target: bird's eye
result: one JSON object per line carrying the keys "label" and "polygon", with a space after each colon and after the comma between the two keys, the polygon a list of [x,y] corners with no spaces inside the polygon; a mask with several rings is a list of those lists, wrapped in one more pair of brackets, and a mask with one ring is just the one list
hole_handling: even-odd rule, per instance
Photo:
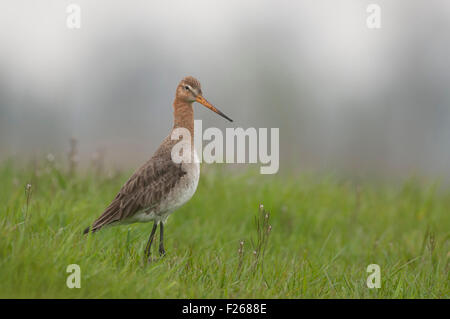
{"label": "bird's eye", "polygon": [[187,86],[183,87],[187,90],[189,90],[189,86]]}

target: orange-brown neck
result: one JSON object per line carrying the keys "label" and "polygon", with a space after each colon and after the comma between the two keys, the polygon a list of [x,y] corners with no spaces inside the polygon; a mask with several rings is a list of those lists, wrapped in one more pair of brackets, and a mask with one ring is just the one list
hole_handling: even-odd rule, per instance
{"label": "orange-brown neck", "polygon": [[187,102],[176,98],[173,104],[174,110],[174,123],[173,128],[177,128],[181,127],[185,128],[189,130],[191,135],[192,141],[194,137],[194,114],[193,110],[192,103]]}

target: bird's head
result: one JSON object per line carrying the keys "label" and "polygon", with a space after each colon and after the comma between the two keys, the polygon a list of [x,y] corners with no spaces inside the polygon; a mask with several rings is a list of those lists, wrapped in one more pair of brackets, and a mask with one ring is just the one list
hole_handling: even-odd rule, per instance
{"label": "bird's head", "polygon": [[180,82],[177,88],[176,94],[176,98],[183,101],[190,103],[197,102],[203,105],[218,114],[225,118],[231,122],[234,121],[228,117],[215,107],[203,97],[200,82],[192,76],[187,76]]}

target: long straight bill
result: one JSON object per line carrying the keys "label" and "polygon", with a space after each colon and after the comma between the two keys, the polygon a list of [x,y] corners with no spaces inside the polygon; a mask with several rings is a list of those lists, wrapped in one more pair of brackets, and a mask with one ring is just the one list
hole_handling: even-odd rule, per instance
{"label": "long straight bill", "polygon": [[226,119],[231,122],[233,122],[234,121],[216,108],[204,98],[200,95],[198,95],[196,99],[197,102],[201,104],[218,114]]}

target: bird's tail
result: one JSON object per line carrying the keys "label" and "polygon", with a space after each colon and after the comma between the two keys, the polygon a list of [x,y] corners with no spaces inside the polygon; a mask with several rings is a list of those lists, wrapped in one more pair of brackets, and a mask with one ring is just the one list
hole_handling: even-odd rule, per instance
{"label": "bird's tail", "polygon": [[83,234],[93,233],[98,231],[101,227],[96,227],[95,224],[93,226],[89,226],[83,230]]}
{"label": "bird's tail", "polygon": [[114,200],[106,209],[98,219],[94,221],[94,223],[90,226],[85,229],[84,228],[83,234],[86,234],[90,232],[93,233],[97,231],[107,225],[109,225],[115,222],[119,219],[120,219],[121,209],[121,202],[117,200]]}

